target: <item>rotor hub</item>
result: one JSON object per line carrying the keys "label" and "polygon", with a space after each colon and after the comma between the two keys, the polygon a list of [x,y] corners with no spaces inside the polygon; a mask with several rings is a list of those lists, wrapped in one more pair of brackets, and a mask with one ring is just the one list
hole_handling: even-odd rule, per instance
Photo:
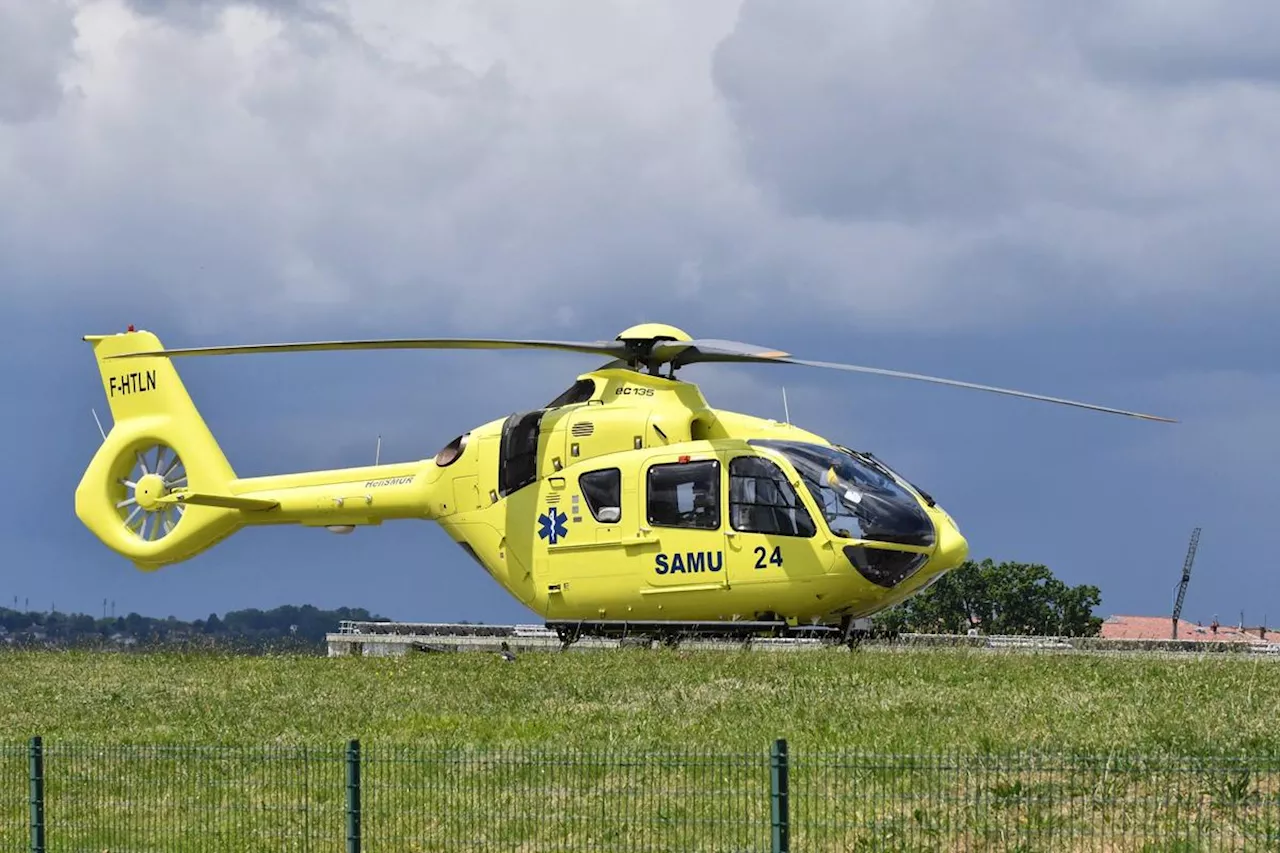
{"label": "rotor hub", "polygon": [[[684,331],[674,326],[658,323],[644,323],[630,327],[617,335],[616,340],[623,343],[628,351],[627,361],[637,370],[642,364],[647,368],[650,374],[659,375],[663,360],[653,358],[655,348],[661,341],[693,341],[692,337]],[[669,369],[668,377],[674,377],[675,366],[673,362]]]}
{"label": "rotor hub", "polygon": [[134,492],[134,498],[139,506],[149,512],[154,511],[159,504],[159,500],[169,494],[169,490],[166,485],[165,479],[159,474],[154,472],[143,475],[137,482]]}
{"label": "rotor hub", "polygon": [[156,541],[173,531],[180,523],[185,510],[184,506],[171,504],[164,499],[176,490],[186,488],[187,478],[185,466],[175,451],[162,444],[134,451],[135,463],[129,472],[115,481],[119,486],[115,507],[126,530],[142,541]]}
{"label": "rotor hub", "polygon": [[626,342],[646,342],[660,340],[689,341],[693,338],[681,329],[670,325],[658,323],[644,323],[630,327],[617,335],[616,340]]}

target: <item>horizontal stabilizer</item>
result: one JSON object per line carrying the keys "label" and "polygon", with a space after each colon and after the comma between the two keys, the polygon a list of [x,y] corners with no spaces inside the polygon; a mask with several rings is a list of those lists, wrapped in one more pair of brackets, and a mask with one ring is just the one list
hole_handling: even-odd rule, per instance
{"label": "horizontal stabilizer", "polygon": [[245,510],[269,510],[279,506],[278,501],[260,498],[254,498],[194,492],[176,492],[160,501],[172,502],[178,504],[188,504]]}

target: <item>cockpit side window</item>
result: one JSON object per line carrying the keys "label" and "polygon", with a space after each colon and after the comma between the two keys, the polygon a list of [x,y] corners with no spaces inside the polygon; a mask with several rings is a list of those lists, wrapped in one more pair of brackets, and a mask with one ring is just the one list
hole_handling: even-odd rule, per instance
{"label": "cockpit side window", "polygon": [[585,402],[591,399],[596,389],[596,384],[593,379],[585,378],[576,381],[572,386],[546,405],[545,409],[550,409]]}
{"label": "cockpit side window", "polygon": [[729,484],[730,522],[733,529],[738,531],[804,537],[813,537],[816,532],[816,525],[779,466],[769,460],[753,456],[741,456],[733,459],[729,467]]}
{"label": "cockpit side window", "polygon": [[656,464],[649,469],[647,479],[647,515],[649,524],[657,526],[714,530],[720,528],[720,464],[715,460]]}
{"label": "cockpit side window", "polygon": [[612,468],[583,473],[579,478],[579,484],[585,503],[595,519],[602,523],[617,523],[621,518],[621,473],[619,468]]}
{"label": "cockpit side window", "polygon": [[752,439],[750,444],[779,451],[794,466],[823,516],[828,528],[836,537],[930,548],[937,540],[933,524],[914,496],[883,463],[871,461],[852,451],[812,443],[762,439]]}

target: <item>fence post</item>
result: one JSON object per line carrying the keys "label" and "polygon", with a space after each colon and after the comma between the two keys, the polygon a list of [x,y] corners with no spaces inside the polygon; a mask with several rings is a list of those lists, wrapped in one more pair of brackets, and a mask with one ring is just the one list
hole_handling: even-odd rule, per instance
{"label": "fence post", "polygon": [[771,771],[771,853],[789,853],[789,770],[787,744],[785,739],[776,739],[772,745],[770,765]]}
{"label": "fence post", "polygon": [[41,736],[35,736],[30,739],[29,748],[29,802],[30,848],[31,853],[45,853],[44,788],[44,758],[42,740]]}
{"label": "fence post", "polygon": [[361,782],[360,775],[361,767],[360,744],[358,739],[353,739],[348,742],[346,753],[346,853],[361,853]]}

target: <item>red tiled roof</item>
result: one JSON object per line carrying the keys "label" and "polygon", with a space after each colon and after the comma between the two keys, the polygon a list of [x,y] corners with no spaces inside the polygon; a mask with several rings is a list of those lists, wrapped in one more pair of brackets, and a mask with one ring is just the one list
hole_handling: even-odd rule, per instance
{"label": "red tiled roof", "polygon": [[[1116,615],[1105,618],[1099,636],[1109,639],[1172,639],[1172,617],[1162,617]],[[1264,632],[1260,627],[1246,627],[1243,631],[1236,625],[1219,625],[1216,632],[1208,625],[1200,625],[1184,620],[1178,620],[1178,640],[1263,643],[1280,642],[1280,631],[1268,629]]]}

